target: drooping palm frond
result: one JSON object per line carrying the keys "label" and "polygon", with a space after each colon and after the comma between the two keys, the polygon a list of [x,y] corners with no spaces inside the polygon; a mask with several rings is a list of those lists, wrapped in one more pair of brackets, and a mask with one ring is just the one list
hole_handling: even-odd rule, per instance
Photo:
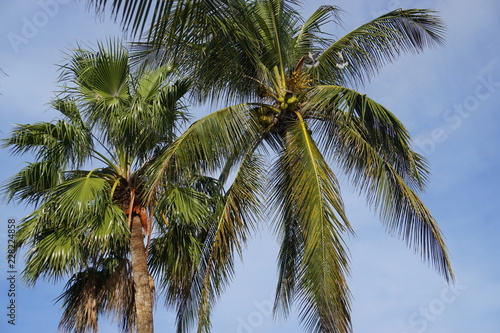
{"label": "drooping palm frond", "polygon": [[99,295],[99,300],[102,305],[102,312],[108,314],[113,320],[117,320],[120,324],[122,333],[133,333],[136,321],[135,304],[135,293],[132,275],[132,268],[129,260],[122,257],[119,253],[115,256],[104,259],[101,265],[106,273],[106,279],[103,284],[103,287]]}
{"label": "drooping palm frond", "polygon": [[21,221],[18,233],[18,247],[25,246],[30,248],[26,255],[26,267],[23,275],[28,283],[33,284],[41,277],[50,280],[57,280],[68,274],[74,274],[80,267],[85,266],[89,258],[95,257],[97,253],[104,253],[121,248],[127,244],[129,233],[123,211],[111,201],[109,185],[106,180],[95,177],[85,177],[66,180],[58,185],[48,193],[42,205],[30,215]]}
{"label": "drooping palm frond", "polygon": [[209,188],[203,185],[203,192],[209,193],[211,200],[211,214],[207,215],[204,224],[194,229],[192,225],[179,224],[174,220],[169,223],[165,236],[153,240],[150,258],[153,267],[160,267],[154,273],[159,276],[160,284],[166,293],[168,304],[176,307],[178,332],[187,332],[197,320],[198,322],[198,332],[209,332],[210,326],[211,308],[232,278],[234,266],[234,258],[237,254],[241,255],[242,247],[258,219],[261,212],[260,202],[264,191],[263,162],[260,156],[254,152],[255,147],[248,149],[233,183],[226,193],[222,193],[221,185],[213,186],[213,181],[208,182]]}
{"label": "drooping palm frond", "polygon": [[[160,226],[161,234],[156,237],[152,240],[149,253],[148,264],[151,268],[151,274],[157,279],[157,289],[165,295],[165,304],[171,307],[178,307],[177,304],[189,299],[191,290],[191,282],[197,270],[200,256],[203,250],[203,240],[206,236],[208,226],[196,227],[175,221],[169,221],[168,226]],[[206,218],[208,223],[209,217]]]}
{"label": "drooping palm frond", "polygon": [[102,283],[105,278],[102,273],[93,268],[89,268],[76,274],[66,283],[65,290],[55,301],[61,302],[64,310],[59,328],[63,332],[73,332],[77,333],[98,332],[98,316],[100,304],[99,303],[99,293],[102,288]]}
{"label": "drooping palm frond", "polygon": [[[285,145],[274,167],[275,173],[272,179],[274,210],[279,212],[277,230],[284,241],[280,253],[280,280],[278,286],[275,310],[284,309],[286,314],[292,297],[299,303],[301,318],[309,332],[350,332],[350,297],[345,278],[348,273],[348,257],[342,236],[351,229],[346,217],[337,181],[308,132],[307,125],[299,114],[297,121],[289,124],[284,140]],[[298,244],[290,244],[290,240],[302,242]],[[288,278],[296,279],[291,281],[283,280]]]}
{"label": "drooping palm frond", "polygon": [[392,164],[385,160],[383,156],[352,127],[346,126],[344,130],[339,134],[337,152],[340,165],[350,177],[357,189],[367,197],[369,204],[380,212],[380,217],[385,224],[388,232],[397,236],[406,241],[409,247],[420,254],[422,258],[432,266],[449,281],[453,279],[453,273],[444,240],[436,221],[418,196],[408,185]]}
{"label": "drooping palm frond", "polygon": [[74,100],[70,99],[55,98],[51,103],[53,108],[58,111],[66,117],[72,124],[81,128],[87,130],[86,125],[83,119],[77,104]]}
{"label": "drooping palm frond", "polygon": [[338,152],[330,147],[333,147],[346,118],[347,118],[364,139],[371,144],[386,161],[391,164],[412,189],[419,191],[423,191],[427,183],[428,175],[427,165],[424,159],[411,149],[411,141],[409,133],[402,123],[387,109],[365,95],[351,89],[339,86],[317,86],[310,94],[310,99],[305,107],[306,111],[305,116],[318,120],[315,124],[314,128],[327,155],[334,156]]}
{"label": "drooping palm frond", "polygon": [[64,310],[60,321],[59,328],[62,332],[75,332],[79,333],[98,332],[98,317],[104,313],[111,314],[112,318],[119,321],[123,332],[132,333],[135,324],[134,303],[134,293],[129,260],[118,258],[107,258],[95,262],[89,267],[73,275],[66,284],[63,292],[56,300]]}
{"label": "drooping palm frond", "polygon": [[211,320],[211,311],[213,304],[220,296],[232,278],[234,267],[234,258],[236,254],[242,256],[242,247],[246,242],[250,232],[256,228],[256,224],[262,217],[262,201],[265,190],[264,160],[254,150],[254,146],[247,151],[233,182],[225,195],[223,204],[217,212],[216,221],[211,227],[204,243],[205,249],[200,262],[200,272],[203,278],[201,288],[197,290],[199,294],[197,319],[198,323],[198,332],[210,332]]}
{"label": "drooping palm frond", "polygon": [[43,224],[49,224],[54,216],[45,210],[52,209],[45,205],[35,212],[21,221],[17,235],[18,237],[18,247],[24,246],[30,249],[26,252],[26,266],[23,272],[23,278],[29,285],[33,285],[41,278],[51,281],[60,281],[64,276],[73,274],[81,267],[82,249],[79,243],[80,240],[76,232],[68,228],[59,228],[52,226],[46,226],[42,227]]}
{"label": "drooping palm frond", "polygon": [[305,113],[320,120],[314,123],[314,128],[326,153],[341,166],[358,190],[367,197],[369,203],[375,210],[380,212],[381,219],[386,225],[387,231],[400,237],[416,252],[420,253],[423,259],[429,263],[448,280],[454,279],[445,245],[436,222],[417,194],[425,189],[429,172],[424,158],[412,150],[408,132],[395,116],[385,108],[366,96],[352,90],[337,86],[319,86],[310,100],[311,113]]}

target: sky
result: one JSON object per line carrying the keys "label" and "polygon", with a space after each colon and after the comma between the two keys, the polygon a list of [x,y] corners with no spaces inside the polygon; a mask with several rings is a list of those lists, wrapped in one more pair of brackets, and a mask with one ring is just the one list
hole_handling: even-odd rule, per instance
{"label": "sky", "polygon": [[[460,0],[415,1],[410,0],[336,1],[305,1],[304,12],[309,13],[321,4],[333,4],[343,8],[343,28],[331,32],[339,36],[384,13],[397,8],[432,8],[438,10],[447,26],[446,44],[418,55],[404,55],[381,70],[378,76],[359,89],[395,113],[408,128],[414,140],[414,147],[428,158],[432,173],[429,186],[422,198],[437,220],[445,236],[456,278],[455,285],[449,285],[400,241],[387,234],[375,214],[366,208],[365,201],[343,181],[343,193],[348,215],[357,235],[348,240],[351,258],[350,288],[353,296],[352,311],[354,332],[385,333],[467,333],[471,332],[500,333],[500,219],[498,214],[500,181],[499,124],[500,118],[500,2],[493,0],[464,1]],[[0,74],[0,137],[5,138],[16,123],[29,123],[52,120],[56,115],[47,105],[57,89],[57,65],[65,59],[65,53],[79,42],[91,44],[108,37],[123,37],[120,27],[108,18],[100,19],[85,9],[85,1],[65,0],[3,0],[0,4],[0,66],[7,75]],[[277,277],[276,268],[277,247],[274,236],[265,223],[248,243],[242,263],[237,263],[235,279],[216,307],[212,319],[214,333],[265,333],[304,332],[294,311],[287,320],[273,320],[270,309]],[[27,288],[19,278],[23,266],[21,258],[16,261],[15,274],[9,273],[5,252],[9,221],[18,220],[30,212],[23,207],[3,204],[0,209],[0,333],[56,332],[61,310],[53,301],[60,293],[64,284],[39,283],[33,288]],[[0,177],[2,181],[22,168],[23,157],[13,157],[5,150],[0,150]],[[159,303],[155,312],[155,332],[170,332],[174,330],[174,315]],[[16,281],[16,308],[15,325],[8,324],[10,279],[12,274]],[[101,332],[118,333],[115,323],[106,320],[101,323]],[[197,117],[215,110],[208,108],[197,109]]]}

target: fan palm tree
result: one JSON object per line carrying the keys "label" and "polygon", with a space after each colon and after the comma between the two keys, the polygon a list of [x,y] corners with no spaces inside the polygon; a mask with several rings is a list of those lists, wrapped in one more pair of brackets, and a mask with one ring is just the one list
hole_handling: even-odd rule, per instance
{"label": "fan palm tree", "polygon": [[[17,235],[18,247],[27,249],[24,277],[28,283],[33,284],[41,278],[52,281],[70,277],[63,294],[59,297],[64,309],[60,327],[67,332],[98,332],[97,317],[101,314],[112,315],[120,321],[124,332],[153,333],[153,310],[154,287],[147,261],[154,225],[159,224],[159,230],[174,233],[181,229],[193,229],[190,234],[195,235],[205,228],[210,212],[208,195],[200,191],[214,185],[208,178],[194,175],[184,179],[167,180],[152,193],[145,188],[145,178],[155,159],[172,143],[187,115],[180,101],[191,85],[188,80],[172,81],[173,69],[168,66],[137,72],[131,72],[128,52],[117,42],[110,41],[108,45],[100,43],[96,51],[75,50],[68,63],[62,66],[63,91],[51,104],[61,115],[61,119],[50,122],[18,125],[4,143],[14,154],[33,153],[36,159],[4,184],[3,191],[8,200],[35,205],[36,209],[21,222]],[[184,244],[174,242],[180,248],[189,247],[189,255],[195,255],[199,244],[195,241]],[[163,264],[173,268],[184,263]],[[153,200],[146,201],[145,192]]]}
{"label": "fan palm tree", "polygon": [[[195,122],[154,162],[151,189],[163,182],[166,172],[175,169],[179,178],[185,172],[221,172],[220,181],[228,187],[225,205],[220,208],[219,218],[204,243],[196,274],[189,276],[191,282],[176,285],[183,297],[176,300],[179,330],[184,333],[196,319],[200,333],[210,330],[210,309],[232,277],[235,256],[264,211],[269,212],[280,243],[278,263],[278,281],[274,308],[275,314],[288,315],[292,303],[298,303],[301,320],[309,332],[351,332],[350,295],[346,279],[349,272],[349,259],[343,238],[353,232],[345,211],[337,178],[332,165],[345,174],[376,212],[390,233],[399,237],[449,281],[454,279],[445,245],[438,224],[418,196],[425,190],[428,178],[427,160],[412,149],[409,132],[392,112],[364,94],[353,89],[374,75],[377,70],[403,52],[421,52],[424,48],[439,45],[444,40],[444,27],[436,13],[430,10],[411,9],[393,11],[361,26],[339,39],[333,39],[321,30],[326,23],[339,23],[337,6],[321,6],[306,20],[290,2],[282,0],[218,1],[218,10],[206,13],[202,21],[193,23],[183,36],[177,25],[177,13],[163,17],[164,21],[153,27],[163,44],[151,43],[160,51],[153,56],[165,55],[196,77],[193,92],[199,100],[223,103],[231,101],[238,103],[214,112]],[[183,43],[170,45],[172,31],[178,31]],[[184,2],[178,0],[173,8],[181,8]]]}

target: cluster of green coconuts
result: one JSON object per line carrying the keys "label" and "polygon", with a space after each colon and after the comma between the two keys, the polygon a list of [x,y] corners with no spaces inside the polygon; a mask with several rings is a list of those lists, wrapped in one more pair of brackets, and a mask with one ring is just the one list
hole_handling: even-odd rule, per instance
{"label": "cluster of green coconuts", "polygon": [[[290,93],[287,92],[278,98],[277,100],[280,104],[280,109],[284,111],[295,107],[299,100],[296,96],[294,96]],[[262,108],[261,108],[259,112],[260,113],[258,119],[260,124],[267,127],[273,124],[276,118],[276,114],[270,114]]]}
{"label": "cluster of green coconuts", "polygon": [[287,93],[284,95],[280,96],[277,100],[280,104],[280,108],[284,110],[288,109],[289,106],[294,104],[298,102],[299,101],[297,97],[290,94],[291,93]]}

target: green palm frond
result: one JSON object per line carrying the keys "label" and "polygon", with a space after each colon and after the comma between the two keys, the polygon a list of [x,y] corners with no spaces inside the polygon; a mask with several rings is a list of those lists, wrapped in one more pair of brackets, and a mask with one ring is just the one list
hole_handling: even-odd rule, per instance
{"label": "green palm frond", "polygon": [[[203,250],[203,240],[206,236],[207,232],[206,227],[195,227],[181,223],[169,223],[168,229],[164,228],[162,234],[152,240],[149,253],[148,264],[151,268],[152,275],[156,277],[159,282],[157,286],[165,295],[165,303],[169,306],[179,308],[191,298],[191,291],[192,285],[199,283],[199,275],[197,269],[200,257]],[[192,316],[185,325],[192,325],[192,320],[196,313],[196,309],[189,310]]]}
{"label": "green palm frond", "polygon": [[98,214],[94,215],[95,219],[87,219],[87,229],[83,230],[86,238],[92,241],[87,244],[88,248],[92,251],[106,251],[124,247],[129,243],[130,232],[127,226],[127,220],[122,207],[115,204],[108,203]]}
{"label": "green palm frond", "polygon": [[[341,167],[350,177],[354,184],[367,198],[369,203],[375,210],[380,212],[380,217],[385,224],[388,232],[397,236],[406,241],[409,247],[420,254],[423,259],[431,265],[448,280],[453,280],[453,273],[445,244],[437,223],[416,193],[406,183],[404,177],[379,151],[363,138],[362,134],[357,131],[355,127],[348,124],[340,131],[336,147],[336,157]],[[346,123],[350,122],[346,118]]]}
{"label": "green palm frond", "polygon": [[[18,242],[17,246],[29,248],[26,257],[26,268],[22,275],[29,284],[33,284],[40,278],[56,281],[69,274],[74,274],[92,258],[104,253],[113,253],[126,246],[130,234],[123,210],[109,203],[94,203],[100,199],[98,194],[91,195],[94,189],[88,190],[89,184],[77,184],[70,189],[68,195],[64,194],[62,199],[58,195],[47,201],[38,209],[21,221],[17,236]],[[73,206],[68,206],[65,200],[75,200]],[[66,184],[62,186],[71,186],[74,184]],[[58,187],[59,191],[64,187]]]}
{"label": "green palm frond", "polygon": [[437,15],[435,11],[423,9],[398,9],[373,20],[352,31],[329,46],[318,58],[319,65],[314,70],[322,83],[331,84],[343,84],[348,83],[363,84],[365,80],[371,78],[385,64],[394,60],[403,52],[420,52],[427,47],[432,47],[443,43],[445,27],[441,20]]}
{"label": "green palm frond", "polygon": [[[116,128],[116,133],[128,133],[123,143],[128,147],[131,152],[137,156],[137,164],[154,157],[161,150],[172,143],[176,137],[181,126],[188,120],[189,116],[185,109],[180,101],[187,93],[191,85],[189,80],[179,80],[175,82],[166,81],[164,77],[166,68],[160,68],[157,79],[157,82],[153,82],[146,78],[142,79],[142,76],[137,88],[137,93],[131,105],[123,116],[118,128]],[[150,86],[159,85],[157,88]]]}
{"label": "green palm frond", "polygon": [[[293,53],[293,33],[297,31],[296,25],[301,18],[296,9],[287,1],[259,1],[251,2],[238,0],[220,2],[219,7],[213,7],[208,0],[204,5],[209,12],[200,20],[191,23],[189,29],[175,30],[176,38],[183,38],[178,42],[171,43],[171,38],[167,37],[161,44],[143,44],[141,48],[152,48],[151,55],[180,64],[182,69],[197,78],[194,87],[193,94],[196,99],[203,102],[209,100],[224,100],[238,103],[242,101],[241,94],[248,96],[255,96],[255,82],[251,78],[261,79],[267,68],[277,67],[283,76]],[[169,34],[180,26],[172,19],[159,29]],[[191,19],[192,12],[185,15]],[[160,54],[155,52],[161,46]],[[170,45],[165,49],[160,45]],[[194,2],[192,6],[201,6]]]}
{"label": "green palm frond", "polygon": [[[152,189],[161,184],[162,180],[168,172],[173,172],[178,176],[186,172],[201,174],[205,172],[213,172],[224,166],[225,160],[235,152],[242,152],[248,142],[254,141],[258,131],[254,130],[257,126],[252,116],[247,113],[251,105],[243,104],[222,109],[207,116],[195,122],[157,158],[151,169],[153,174],[149,177],[154,185]],[[231,141],[231,145],[226,144]]]}
{"label": "green palm frond", "polygon": [[187,332],[195,319],[198,321],[198,332],[209,332],[211,324],[210,318],[213,305],[227,286],[233,276],[234,266],[234,258],[236,254],[241,255],[242,245],[246,242],[249,232],[253,229],[262,212],[261,201],[263,197],[265,180],[264,173],[264,166],[262,158],[250,149],[243,160],[234,180],[224,197],[224,202],[218,207],[214,221],[209,227],[203,239],[204,246],[195,271],[189,281],[189,289],[185,291],[177,306],[178,313],[177,320],[179,332]]}
{"label": "green palm frond", "polygon": [[301,56],[308,55],[308,52],[314,52],[321,51],[321,46],[328,41],[323,35],[323,31],[320,29],[326,24],[332,22],[339,23],[340,19],[338,15],[340,11],[339,7],[328,5],[323,5],[318,8],[311,16],[306,19],[300,28],[300,30],[295,39],[295,47]]}
{"label": "green palm frond", "polygon": [[126,243],[129,233],[125,220],[123,210],[113,205],[110,194],[110,185],[107,180],[98,177],[91,172],[81,177],[82,172],[74,172],[75,177],[63,181],[44,191],[43,204],[31,214],[22,220],[17,236],[19,247],[26,246],[30,248],[27,254],[25,276],[28,283],[34,284],[39,277],[57,280],[68,274],[72,273],[84,264],[90,254],[109,250]]}
{"label": "green palm frond", "polygon": [[[107,44],[103,43],[98,43],[97,50],[78,50],[74,51],[69,61],[61,66],[61,78],[66,81],[75,81],[78,85],[75,91],[79,93],[84,100],[91,102],[99,102],[98,104],[102,106],[102,111],[112,110],[129,97],[129,60],[128,53],[118,40],[108,40]],[[88,109],[91,118],[95,120],[99,120],[99,115],[93,114],[92,109]]]}
{"label": "green palm frond", "polygon": [[159,202],[157,203],[156,210],[165,216],[168,221],[189,221],[190,224],[199,225],[203,223],[209,213],[208,206],[209,197],[189,186],[177,186],[175,187],[169,188],[167,194],[163,196]]}
{"label": "green palm frond", "polygon": [[51,102],[52,107],[56,110],[60,112],[73,124],[87,130],[86,125],[83,119],[77,104],[74,100],[57,98]]}
{"label": "green palm frond", "polygon": [[182,1],[165,0],[161,1],[145,0],[87,0],[89,7],[94,7],[97,13],[103,13],[108,5],[111,7],[111,14],[116,19],[120,18],[122,27],[133,36],[141,35],[145,29],[156,26],[159,32],[151,31],[147,34],[148,38],[155,41],[165,36],[164,18],[170,18],[177,22],[178,29],[189,29],[192,24],[203,20],[204,16],[214,10],[218,9],[227,2],[218,0],[200,1]]}
{"label": "green palm frond", "polygon": [[[280,280],[278,286],[275,309],[288,309],[291,295],[299,302],[301,318],[306,328],[312,332],[350,332],[350,297],[345,278],[348,273],[348,257],[342,235],[351,230],[345,214],[337,180],[320,153],[309,133],[306,124],[299,114],[298,119],[290,124],[284,139],[285,146],[274,168],[275,172],[272,179],[274,209],[279,212],[277,229],[285,244],[289,244],[290,248],[282,247],[280,253]],[[290,240],[301,241],[301,244],[292,244]],[[286,278],[297,279],[290,281],[280,281]]]}
{"label": "green palm frond", "polygon": [[[69,228],[63,228],[55,226],[40,227],[41,225],[50,223],[50,219],[54,218],[54,214],[37,211],[22,221],[18,235],[19,246],[25,246],[29,249],[26,255],[26,267],[23,272],[23,278],[28,285],[34,285],[40,277],[49,281],[58,281],[68,274],[72,274],[78,270],[82,264],[82,248],[80,244],[81,238],[76,230]],[[40,210],[49,208],[43,205]]]}
{"label": "green palm frond", "polygon": [[53,191],[49,200],[54,202],[57,209],[56,213],[65,219],[72,220],[77,224],[84,218],[92,214],[98,214],[103,211],[106,206],[111,203],[112,198],[110,196],[111,189],[109,184],[106,180],[96,176],[90,171],[87,176],[70,179],[57,186]]}
{"label": "green palm frond", "polygon": [[[282,38],[281,34],[285,31],[288,32],[292,26],[287,26],[282,23],[287,22],[282,18],[292,14],[284,12],[284,3],[281,1],[266,0],[264,1],[255,1],[255,18],[258,29],[262,37],[263,46],[266,57],[265,61],[269,61],[267,68],[274,66],[277,66],[281,75],[284,76],[285,70],[284,55],[283,53],[290,49],[284,42],[290,43],[290,39]],[[272,54],[265,52],[267,50],[273,50]]]}
{"label": "green palm frond", "polygon": [[29,153],[33,153],[38,161],[49,160],[60,166],[69,165],[76,168],[83,164],[89,157],[89,152],[93,146],[92,140],[88,131],[81,127],[62,120],[53,123],[45,122],[40,122],[33,124],[18,125],[13,129],[10,137],[3,140],[3,148],[9,148],[13,155]]}
{"label": "green palm frond", "polygon": [[452,279],[453,275],[445,245],[436,222],[428,210],[415,193],[422,192],[425,188],[429,173],[426,160],[411,149],[410,138],[408,132],[395,116],[385,108],[364,95],[349,89],[337,86],[319,86],[310,100],[310,113],[305,114],[316,120],[313,127],[322,145],[329,156],[336,160],[349,177],[357,189],[367,197],[369,203],[380,215],[389,232],[402,238],[415,251],[420,253],[422,258],[434,266],[447,280]]}
{"label": "green palm frond", "polygon": [[[402,123],[387,109],[365,95],[351,89],[339,86],[317,86],[311,93],[308,103],[305,107],[305,117],[318,120],[313,127],[319,138],[319,141],[329,156],[334,156],[338,152],[329,147],[335,146],[335,141],[343,126],[353,126],[372,147],[377,150],[382,157],[395,168],[412,189],[419,191],[423,191],[427,183],[428,177],[427,163],[423,157],[412,151],[409,133]],[[350,120],[348,124],[344,123],[346,119]]]}
{"label": "green palm frond", "polygon": [[[153,49],[152,56],[179,64],[181,70],[196,78],[192,94],[197,101],[203,102],[209,99],[216,99],[221,98],[236,101],[234,92],[230,85],[236,84],[240,90],[244,89],[251,95],[251,84],[241,79],[242,75],[255,76],[255,68],[248,69],[248,65],[257,63],[262,55],[254,50],[261,39],[255,29],[250,32],[241,29],[251,29],[255,26],[253,18],[249,13],[253,10],[254,4],[241,0],[233,0],[231,1],[221,1],[191,2],[194,8],[184,7],[186,14],[179,20],[174,16],[164,24],[154,27],[158,34],[165,35],[164,39],[170,46],[166,49],[162,47],[163,43],[142,46]],[[197,72],[205,74],[197,76]],[[159,56],[156,50],[162,52]],[[203,16],[196,19],[199,14]],[[216,79],[224,77],[227,79]]]}
{"label": "green palm frond", "polygon": [[[222,187],[216,180],[208,177],[195,177],[192,184],[193,188],[209,196],[204,200],[210,201],[207,207],[209,211],[204,217],[202,223],[194,224],[187,221],[180,215],[169,216],[161,215],[166,223],[158,225],[160,232],[152,241],[149,253],[148,263],[152,270],[152,274],[157,277],[159,283],[158,287],[160,291],[164,292],[166,304],[183,310],[183,313],[189,312],[191,317],[179,323],[179,331],[183,330],[184,325],[193,325],[192,319],[196,317],[196,301],[191,300],[191,292],[197,288],[201,282],[202,276],[198,271],[204,248],[204,243],[210,228],[214,223],[215,214],[224,195]],[[189,302],[190,310],[185,309]]]}
{"label": "green palm frond", "polygon": [[167,65],[162,66],[145,72],[135,80],[138,81],[133,83],[135,92],[134,96],[136,99],[145,102],[154,102],[156,96],[160,90],[165,84],[171,74],[173,70],[171,66]]}
{"label": "green palm frond", "polygon": [[52,188],[64,181],[64,174],[58,165],[50,161],[42,161],[40,162],[30,163],[19,172],[4,183],[1,189],[5,196],[5,198],[8,202],[12,201],[16,203],[24,202],[28,204],[33,204],[36,206]]}

